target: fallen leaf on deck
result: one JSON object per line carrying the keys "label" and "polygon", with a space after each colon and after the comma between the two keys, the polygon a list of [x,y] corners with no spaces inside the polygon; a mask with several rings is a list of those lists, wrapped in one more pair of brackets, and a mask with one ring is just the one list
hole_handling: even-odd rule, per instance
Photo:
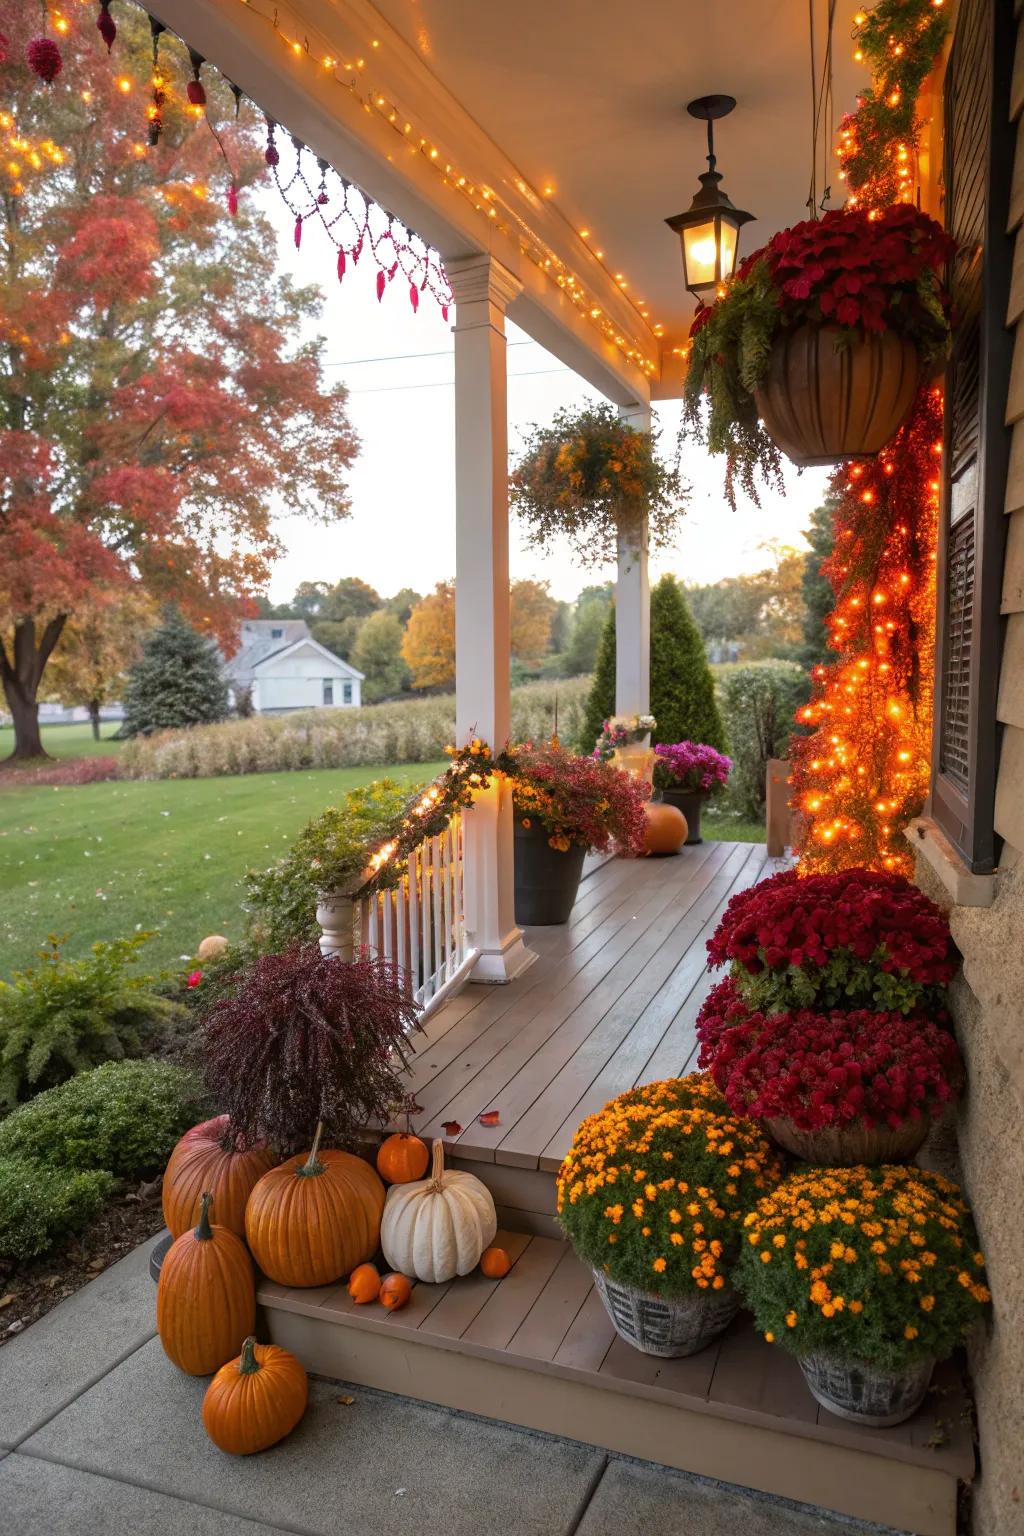
{"label": "fallen leaf on deck", "polygon": [[453,1120],[444,1122],[441,1127],[445,1136],[450,1137],[456,1137],[461,1135],[463,1128],[459,1122]]}
{"label": "fallen leaf on deck", "polygon": [[479,1115],[479,1122],[482,1126],[489,1127],[500,1125],[500,1113],[496,1110],[490,1110]]}
{"label": "fallen leaf on deck", "polygon": [[0,1298],[0,1309],[6,1308],[8,1306],[13,1303],[16,1298],[14,1293],[9,1293]]}
{"label": "fallen leaf on deck", "polygon": [[336,1400],[340,1405],[349,1406],[355,1403],[355,1398],[350,1395],[339,1395]]}

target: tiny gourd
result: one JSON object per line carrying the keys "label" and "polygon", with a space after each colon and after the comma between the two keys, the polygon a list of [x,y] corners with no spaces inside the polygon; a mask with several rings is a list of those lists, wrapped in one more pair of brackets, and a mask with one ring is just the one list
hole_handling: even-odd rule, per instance
{"label": "tiny gourd", "polygon": [[247,1242],[259,1267],[270,1280],[291,1287],[314,1287],[335,1283],[377,1252],[385,1189],[373,1167],[361,1158],[339,1150],[319,1150],[322,1129],[319,1125],[308,1157],[296,1156],[265,1174],[252,1189],[246,1209],[245,1224]]}
{"label": "tiny gourd", "polygon": [[381,1290],[381,1278],[376,1266],[371,1263],[365,1263],[356,1267],[350,1275],[347,1289],[349,1295],[358,1306],[377,1301]]}
{"label": "tiny gourd", "polygon": [[256,1300],[252,1262],[241,1239],[224,1227],[209,1222],[211,1198],[208,1192],[202,1195],[198,1227],[181,1235],[173,1242],[162,1263],[157,1290],[157,1328],[165,1353],[180,1369],[191,1375],[210,1375],[239,1351],[243,1341],[255,1326]]}
{"label": "tiny gourd", "polygon": [[175,1238],[194,1227],[198,1221],[201,1197],[204,1191],[211,1193],[213,1210],[218,1224],[244,1238],[244,1213],[249,1194],[260,1177],[274,1166],[276,1159],[266,1146],[240,1148],[227,1115],[221,1115],[193,1127],[182,1136],[171,1153],[162,1181],[162,1203],[165,1223]]}
{"label": "tiny gourd", "polygon": [[488,1278],[496,1279],[504,1277],[509,1271],[511,1267],[511,1259],[506,1250],[500,1247],[488,1247],[481,1256],[480,1265],[481,1273]]}
{"label": "tiny gourd", "polygon": [[376,1164],[381,1177],[389,1184],[407,1183],[422,1179],[429,1165],[430,1155],[424,1142],[418,1137],[410,1133],[397,1133],[385,1139],[378,1150]]}
{"label": "tiny gourd", "polygon": [[381,1284],[379,1298],[381,1305],[388,1310],[397,1310],[405,1306],[410,1300],[412,1293],[412,1284],[407,1276],[399,1273],[394,1273],[386,1276]]}
{"label": "tiny gourd", "polygon": [[431,1178],[416,1183],[395,1185],[388,1192],[381,1225],[381,1245],[387,1262],[395,1270],[426,1283],[441,1283],[472,1272],[497,1232],[497,1219],[492,1195],[478,1178],[465,1172],[444,1169],[444,1144],[439,1138],[433,1142]]}
{"label": "tiny gourd", "polygon": [[302,1418],[308,1399],[308,1380],[305,1370],[293,1354],[275,1345],[258,1345],[252,1335],[243,1340],[239,1356],[220,1368],[207,1389],[202,1406],[203,1423],[209,1437],[220,1449],[230,1454],[245,1455],[265,1450],[286,1436]]}

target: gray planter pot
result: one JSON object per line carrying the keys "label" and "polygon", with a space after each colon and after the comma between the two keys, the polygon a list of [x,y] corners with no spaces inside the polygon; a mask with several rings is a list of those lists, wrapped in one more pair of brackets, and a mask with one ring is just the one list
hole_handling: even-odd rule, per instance
{"label": "gray planter pot", "polygon": [[662,802],[680,809],[686,820],[688,831],[686,847],[702,843],[701,822],[702,807],[708,796],[701,792],[689,792],[666,787],[661,793]]}
{"label": "gray planter pot", "polygon": [[696,1296],[671,1299],[640,1291],[611,1280],[603,1271],[595,1269],[593,1273],[596,1288],[618,1334],[642,1353],[664,1357],[680,1357],[696,1353],[714,1341],[729,1325],[738,1310],[739,1298],[730,1287],[717,1291],[709,1290]]}
{"label": "gray planter pot", "polygon": [[515,916],[517,924],[525,926],[542,926],[564,924],[569,919],[581,879],[586,850],[581,844],[574,844],[565,852],[551,848],[546,831],[535,818],[527,828],[520,818],[516,818],[514,829]]}
{"label": "gray planter pot", "polygon": [[799,1363],[810,1391],[819,1404],[840,1418],[870,1427],[890,1427],[908,1420],[921,1405],[930,1383],[935,1362],[928,1360],[898,1371],[888,1371],[869,1363],[860,1361],[843,1361],[820,1355],[799,1357]]}

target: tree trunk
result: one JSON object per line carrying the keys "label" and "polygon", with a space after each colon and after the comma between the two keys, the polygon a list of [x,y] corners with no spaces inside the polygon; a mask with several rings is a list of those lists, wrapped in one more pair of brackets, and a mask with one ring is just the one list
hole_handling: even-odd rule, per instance
{"label": "tree trunk", "polygon": [[88,708],[92,731],[93,739],[99,742],[101,733],[100,704],[98,700],[94,699],[89,701]]}
{"label": "tree trunk", "polygon": [[66,616],[61,615],[47,622],[37,646],[35,622],[31,619],[20,620],[14,625],[13,666],[5,645],[0,642],[0,679],[14,726],[14,748],[9,761],[21,761],[48,757],[42,746],[38,716],[38,688],[47,661],[65,625]]}

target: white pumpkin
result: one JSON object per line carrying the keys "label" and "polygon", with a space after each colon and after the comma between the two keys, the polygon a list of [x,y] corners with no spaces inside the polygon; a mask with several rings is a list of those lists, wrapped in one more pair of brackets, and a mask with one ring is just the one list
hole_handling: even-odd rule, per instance
{"label": "white pumpkin", "polygon": [[486,1186],[472,1174],[445,1169],[443,1141],[434,1140],[431,1177],[423,1181],[393,1185],[388,1192],[381,1224],[381,1246],[387,1262],[393,1269],[427,1283],[445,1282],[471,1272],[478,1264],[483,1250],[491,1244],[498,1228],[494,1201]]}

